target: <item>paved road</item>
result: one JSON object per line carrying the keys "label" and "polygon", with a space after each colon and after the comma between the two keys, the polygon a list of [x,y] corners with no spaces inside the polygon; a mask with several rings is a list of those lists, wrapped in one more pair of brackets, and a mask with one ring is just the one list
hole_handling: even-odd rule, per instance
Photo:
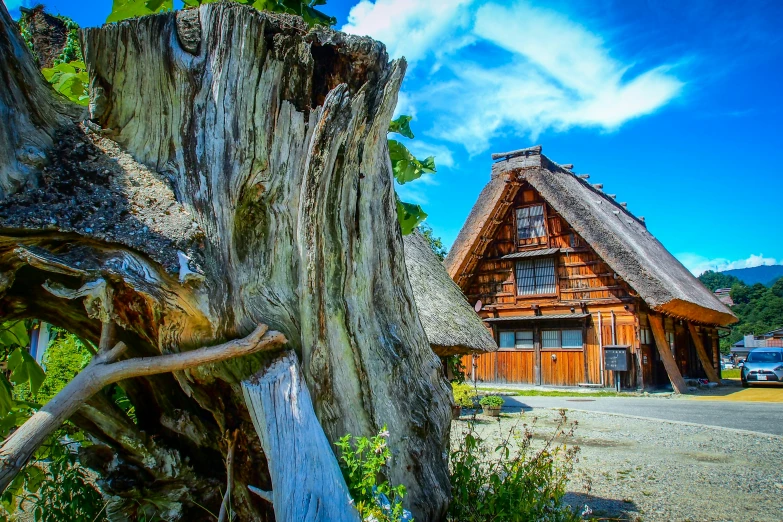
{"label": "paved road", "polygon": [[783,403],[747,403],[703,400],[639,398],[600,398],[516,396],[507,396],[504,411],[515,412],[521,409],[528,411],[538,408],[563,408],[638,416],[647,418],[686,422],[712,426],[746,430],[783,436]]}

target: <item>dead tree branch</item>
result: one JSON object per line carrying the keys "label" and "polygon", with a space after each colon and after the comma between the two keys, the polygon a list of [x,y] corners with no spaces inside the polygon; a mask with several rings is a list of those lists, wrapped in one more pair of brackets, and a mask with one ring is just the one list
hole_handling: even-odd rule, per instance
{"label": "dead tree branch", "polygon": [[150,357],[142,357],[112,363],[127,348],[121,341],[110,351],[101,353],[48,403],[37,412],[5,441],[0,449],[0,491],[4,491],[7,486],[26,463],[35,450],[67,419],[74,413],[93,395],[107,385],[126,379],[176,371],[243,356],[265,350],[272,350],[280,347],[287,342],[283,334],[274,331],[268,332],[267,325],[259,325],[248,337],[211,347],[205,347],[187,352]]}

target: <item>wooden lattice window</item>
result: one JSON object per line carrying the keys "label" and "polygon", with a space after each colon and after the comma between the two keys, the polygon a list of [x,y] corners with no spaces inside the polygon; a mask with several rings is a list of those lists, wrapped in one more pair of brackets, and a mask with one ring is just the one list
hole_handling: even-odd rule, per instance
{"label": "wooden lattice window", "polygon": [[544,330],[541,332],[542,342],[542,348],[583,349],[583,338],[581,329],[563,329],[561,330]]}
{"label": "wooden lattice window", "polygon": [[534,348],[533,330],[519,330],[515,331],[500,331],[500,339],[499,348],[505,348],[530,349]]}
{"label": "wooden lattice window", "polygon": [[544,206],[540,204],[519,208],[516,210],[517,226],[517,235],[519,240],[533,239],[546,236],[544,213]]}
{"label": "wooden lattice window", "polygon": [[544,257],[525,260],[521,260],[516,263],[516,277],[517,295],[553,294],[556,292],[555,269],[554,257]]}

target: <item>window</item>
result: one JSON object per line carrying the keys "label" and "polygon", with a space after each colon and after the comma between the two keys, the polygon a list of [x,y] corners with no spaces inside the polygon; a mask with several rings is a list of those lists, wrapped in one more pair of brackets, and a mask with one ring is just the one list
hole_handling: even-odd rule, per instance
{"label": "window", "polygon": [[533,330],[519,330],[517,331],[500,331],[500,342],[499,344],[500,348],[532,349],[534,347],[533,342]]}
{"label": "window", "polygon": [[642,344],[649,345],[653,344],[652,339],[652,335],[650,329],[646,328],[641,328],[640,331],[640,343]]}
{"label": "window", "polygon": [[564,329],[562,330],[545,330],[541,332],[542,342],[542,348],[583,349],[583,344],[582,329]]}
{"label": "window", "polygon": [[666,339],[670,346],[670,349],[673,355],[675,355],[675,336],[674,332],[671,332],[667,331],[666,334]]}
{"label": "window", "polygon": [[518,261],[516,264],[516,277],[517,295],[552,294],[556,292],[555,283],[555,277],[554,258],[537,258],[533,259]]}
{"label": "window", "polygon": [[545,236],[544,211],[543,205],[534,205],[517,209],[516,213],[517,219],[517,232],[519,240],[536,238]]}
{"label": "window", "polygon": [[533,331],[531,330],[516,331],[515,342],[515,348],[533,348]]}

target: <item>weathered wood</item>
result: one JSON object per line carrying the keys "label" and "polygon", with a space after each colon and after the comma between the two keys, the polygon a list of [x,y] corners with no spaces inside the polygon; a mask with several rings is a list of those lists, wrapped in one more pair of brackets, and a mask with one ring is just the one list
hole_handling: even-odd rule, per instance
{"label": "weathered wood", "polygon": [[696,352],[707,376],[710,381],[720,383],[720,378],[714,368],[713,363],[706,350],[702,338],[695,325],[688,321],[688,328],[696,350]]}
{"label": "weathered wood", "polygon": [[[47,84],[36,66],[26,45],[16,30],[16,26],[4,5],[0,5],[0,56],[4,71],[0,76],[0,114],[3,120],[0,126],[0,200],[26,186],[37,187],[43,167],[47,164],[46,152],[52,146],[56,130],[71,123],[71,119],[85,112],[61,98],[57,98]],[[47,122],[42,127],[39,122]]]}
{"label": "weathered wood", "polygon": [[498,153],[494,153],[490,156],[493,160],[504,159],[508,159],[520,156],[527,155],[536,154],[540,154],[542,150],[542,146],[538,145],[532,147],[514,150],[513,151]]}
{"label": "weathered wood", "polygon": [[648,319],[659,354],[671,383],[675,392],[681,394],[687,392],[687,386],[680,372],[672,353],[666,338],[662,317],[659,314],[648,314]]}
{"label": "weathered wood", "polygon": [[81,407],[89,398],[107,385],[130,378],[171,372],[251,354],[262,350],[277,349],[287,341],[279,332],[268,332],[266,325],[262,325],[245,338],[223,344],[182,353],[132,359],[114,362],[127,347],[121,342],[110,351],[100,353],[53,398],[5,440],[0,449],[0,492],[4,490],[34,452],[61,424]]}
{"label": "weathered wood", "polygon": [[278,522],[312,522],[345,521],[358,522],[360,518],[351,501],[349,493],[331,446],[315,414],[309,392],[305,384],[296,356],[290,351],[272,363],[270,367],[241,383],[245,401],[268,460],[272,484],[271,500],[274,506],[275,518]]}
{"label": "weathered wood", "polygon": [[226,468],[227,478],[226,489],[218,516],[218,522],[226,522],[231,505],[231,501],[233,486],[233,474],[234,470],[233,466],[238,436],[238,430],[234,430],[228,438],[228,448],[226,460]]}
{"label": "weathered wood", "polygon": [[[407,487],[406,502],[418,521],[438,519],[444,515],[450,490],[446,463],[451,395],[418,318],[404,262],[385,136],[405,69],[404,61],[389,62],[382,43],[325,29],[309,30],[300,18],[258,12],[246,6],[218,3],[87,30],[83,35],[85,58],[91,78],[91,115],[100,126],[63,128],[45,117],[35,120],[39,133],[59,137],[51,148],[40,146],[50,164],[45,174],[32,168],[30,178],[40,177],[39,189],[26,191],[27,183],[12,183],[0,224],[0,271],[4,276],[0,307],[19,316],[41,317],[96,342],[99,320],[111,319],[136,356],[185,351],[245,334],[261,321],[284,333],[298,355],[319,421],[330,441],[348,433],[369,436],[388,423],[394,455],[389,465],[390,479]],[[218,442],[227,428],[239,428],[248,444],[237,449],[238,458],[249,463],[235,469],[236,493],[252,483],[266,488],[265,455],[257,447],[238,383],[265,363],[262,355],[129,384],[128,395],[139,408],[139,427],[198,465],[204,481],[223,479],[224,446]],[[260,519],[269,514],[267,505],[248,496],[235,507],[240,519]],[[183,507],[170,518],[186,516],[188,487],[164,498]],[[111,318],[98,317],[96,301],[112,301]],[[108,280],[116,288],[113,296],[96,291]],[[2,54],[3,63],[17,61],[19,54]],[[49,93],[43,81],[29,85]],[[3,161],[16,177],[19,167]],[[73,199],[87,202],[74,211]],[[162,426],[161,419],[183,419]],[[219,498],[207,507],[218,510]]]}

